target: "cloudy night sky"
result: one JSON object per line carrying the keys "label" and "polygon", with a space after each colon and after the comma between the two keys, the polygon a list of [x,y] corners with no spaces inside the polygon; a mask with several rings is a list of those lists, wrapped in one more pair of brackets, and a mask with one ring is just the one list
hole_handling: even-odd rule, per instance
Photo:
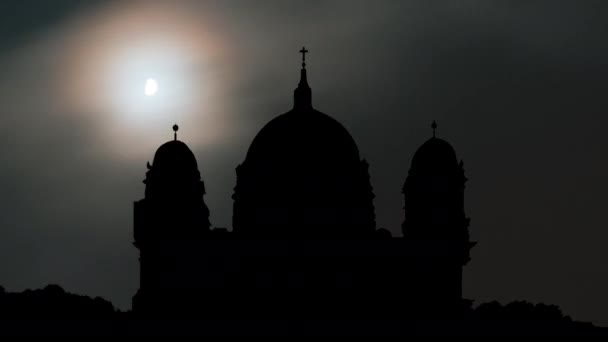
{"label": "cloudy night sky", "polygon": [[[438,120],[438,136],[452,143],[464,164],[468,180],[465,199],[472,240],[479,242],[464,273],[464,295],[476,302],[525,300],[555,304],[575,319],[608,325],[608,139],[608,39],[608,4],[604,1],[489,1],[485,0],[405,1],[8,1],[0,2],[0,267],[0,285],[13,292],[55,283],[74,293],[104,297],[127,311],[139,284],[138,254],[132,243],[133,202],[143,197],[146,166],[160,145],[173,138],[172,124],[180,124],[179,139],[187,143],[196,155],[207,190],[206,200],[214,227],[231,227],[233,189],[236,183],[235,167],[243,161],[250,142],[267,121],[291,109],[300,69],[299,49],[306,44],[309,82],[313,92],[313,106],[339,120],[357,141],[362,157],[369,161],[378,224],[399,236],[404,215],[402,189],[414,151],[431,136],[430,122]],[[158,83],[157,96],[144,96],[144,86],[150,77]]]}

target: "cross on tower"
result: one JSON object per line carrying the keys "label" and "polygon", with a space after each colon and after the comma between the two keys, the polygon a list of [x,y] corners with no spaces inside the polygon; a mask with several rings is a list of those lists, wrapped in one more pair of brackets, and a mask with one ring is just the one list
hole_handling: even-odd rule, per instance
{"label": "cross on tower", "polygon": [[310,52],[304,47],[299,51],[302,55],[302,67],[305,67],[306,66],[305,59],[306,53]]}
{"label": "cross on tower", "polygon": [[174,140],[177,140],[177,132],[179,128],[180,127],[176,124],[174,124],[173,128],[172,126],[174,133]]}

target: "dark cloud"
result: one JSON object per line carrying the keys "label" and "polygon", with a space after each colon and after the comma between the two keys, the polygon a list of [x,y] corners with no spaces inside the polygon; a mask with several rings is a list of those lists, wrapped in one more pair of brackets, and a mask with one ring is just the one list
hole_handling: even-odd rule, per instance
{"label": "dark cloud", "polygon": [[[187,6],[192,13],[213,14],[210,24],[234,50],[226,114],[236,126],[226,142],[193,147],[208,189],[207,199],[215,226],[230,226],[232,203],[230,198],[235,182],[234,168],[242,161],[251,140],[265,122],[289,109],[298,74],[298,49],[305,43],[310,49],[309,75],[315,107],[339,119],[355,137],[363,156],[370,162],[379,225],[398,234],[403,216],[401,190],[414,150],[430,136],[430,121],[439,121],[439,135],[451,141],[465,164],[469,181],[466,196],[473,238],[480,242],[465,273],[465,295],[482,301],[523,299],[557,304],[576,318],[607,324],[603,309],[608,306],[608,275],[604,266],[608,236],[605,217],[608,164],[605,157],[608,146],[605,86],[608,50],[604,20],[608,6],[602,1],[559,3],[551,1],[502,2],[472,1],[314,2],[176,2],[174,6]],[[50,10],[39,6],[35,12],[3,2],[2,13],[15,13],[5,24],[11,34],[0,39],[0,45],[19,49],[13,58],[3,61],[0,94],[2,105],[0,152],[6,162],[0,172],[2,214],[0,236],[0,282],[9,288],[40,287],[49,282],[61,282],[70,291],[105,296],[124,309],[137,286],[136,254],[131,244],[131,202],[142,197],[146,158],[151,160],[154,150],[137,160],[117,161],[115,148],[99,142],[92,113],[65,113],[48,98],[46,78],[56,78],[55,45],[38,41],[68,18],[92,13],[66,0]]]}
{"label": "dark cloud", "polygon": [[56,25],[60,24],[65,20],[86,10],[111,1],[107,0],[86,0],[88,1],[70,0],[38,1],[34,0],[8,0],[0,2],[0,46],[0,51],[7,52],[32,40],[39,34],[44,34],[44,31],[51,29]]}

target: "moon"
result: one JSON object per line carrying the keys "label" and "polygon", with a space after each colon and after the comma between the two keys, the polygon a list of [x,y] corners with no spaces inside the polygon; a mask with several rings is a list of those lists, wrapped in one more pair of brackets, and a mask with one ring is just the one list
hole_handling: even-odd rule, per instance
{"label": "moon", "polygon": [[144,88],[144,94],[149,97],[156,95],[159,89],[158,82],[154,79],[149,77],[146,81]]}

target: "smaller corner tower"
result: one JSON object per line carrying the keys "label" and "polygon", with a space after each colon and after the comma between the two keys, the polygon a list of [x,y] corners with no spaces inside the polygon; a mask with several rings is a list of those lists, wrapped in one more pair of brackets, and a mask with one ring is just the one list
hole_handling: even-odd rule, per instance
{"label": "smaller corner tower", "polygon": [[147,164],[148,169],[145,181],[145,198],[134,203],[134,244],[140,253],[140,289],[133,299],[133,311],[137,313],[147,313],[174,308],[179,301],[180,295],[187,295],[188,291],[183,288],[192,287],[193,294],[197,285],[196,256],[197,244],[208,235],[210,230],[209,211],[203,199],[205,188],[198,169],[196,158],[186,144],[177,139],[178,125],[173,125],[174,139],[160,146],[154,156],[153,165]]}
{"label": "smaller corner tower", "polygon": [[421,290],[431,291],[428,296],[442,302],[462,302],[462,268],[470,261],[470,250],[476,244],[470,241],[468,228],[470,220],[466,215],[464,209],[464,191],[467,180],[464,174],[463,161],[458,162],[455,150],[449,143],[436,137],[437,123],[432,122],[433,135],[415,153],[403,190],[405,198],[405,220],[402,226],[404,239],[421,255],[423,262],[418,270],[422,275]]}

